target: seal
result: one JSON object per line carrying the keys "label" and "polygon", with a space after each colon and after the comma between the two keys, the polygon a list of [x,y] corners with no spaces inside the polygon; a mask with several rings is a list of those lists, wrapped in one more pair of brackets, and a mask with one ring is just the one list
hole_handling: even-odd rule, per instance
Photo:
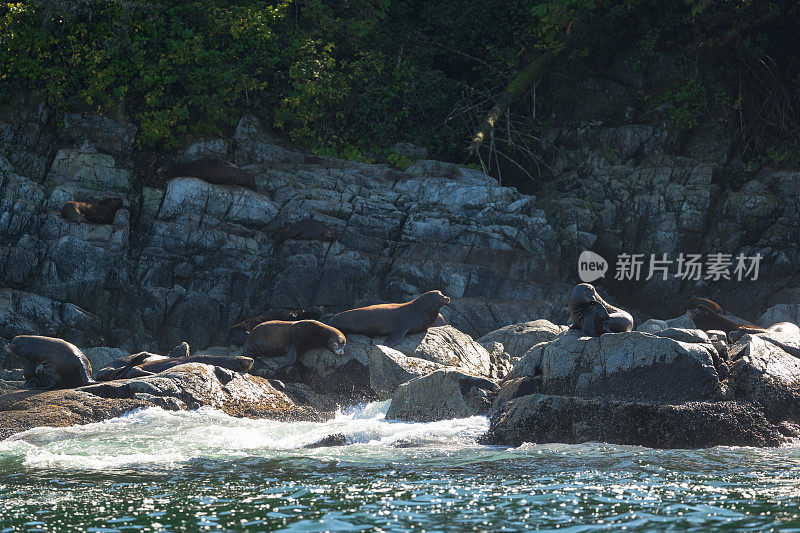
{"label": "seal", "polygon": [[288,226],[275,233],[273,240],[280,246],[285,240],[316,240],[326,242],[335,242],[339,237],[339,233],[329,227],[320,221],[316,220],[311,216],[309,218]]}
{"label": "seal", "polygon": [[88,222],[100,224],[112,224],[117,211],[123,204],[122,199],[113,197],[104,199],[99,203],[95,203],[75,201],[68,201],[62,208],[61,215],[64,219],[73,222]]}
{"label": "seal", "polygon": [[342,312],[335,315],[328,320],[328,324],[346,333],[353,333],[371,336],[387,336],[383,344],[388,347],[392,347],[400,343],[407,334],[424,332],[435,324],[439,317],[439,311],[441,307],[450,303],[450,298],[436,289],[425,293],[410,302],[402,303],[392,303],[372,305]]}
{"label": "seal", "polygon": [[431,326],[432,327],[436,327],[445,326],[448,324],[441,313],[439,313]]}
{"label": "seal", "polygon": [[257,191],[257,187],[253,176],[233,163],[225,160],[211,158],[185,162],[178,162],[162,166],[155,172],[162,179],[166,180],[180,176],[195,177],[213,184],[226,185],[236,185]]}
{"label": "seal", "polygon": [[238,323],[231,327],[228,333],[228,344],[240,346],[245,343],[250,332],[254,327],[261,323],[274,320],[285,321],[314,320],[319,320],[324,312],[324,308],[322,306],[313,308],[304,308],[292,310],[269,310],[263,314],[246,319]]}
{"label": "seal", "polygon": [[686,311],[704,306],[716,313],[722,315],[724,312],[721,306],[715,302],[709,299],[697,296],[691,296],[687,301],[684,307],[684,311]]}
{"label": "seal", "polygon": [[718,330],[725,332],[729,340],[731,340],[731,334],[740,329],[742,334],[747,333],[763,332],[767,329],[758,326],[736,322],[725,317],[715,312],[709,307],[705,305],[700,305],[699,307],[687,310],[687,314],[694,323],[698,329],[705,331]]}
{"label": "seal", "polygon": [[634,323],[631,315],[627,312],[609,304],[603,300],[592,285],[587,283],[582,283],[575,286],[570,292],[568,298],[568,305],[571,317],[574,323],[572,327],[581,330],[585,336],[599,336],[605,333],[625,332],[632,331]]}
{"label": "seal", "polygon": [[93,384],[91,364],[83,353],[74,345],[61,339],[43,336],[25,335],[18,335],[7,345],[6,349],[24,360],[23,371],[26,388],[48,390],[74,388]]}
{"label": "seal", "polygon": [[154,375],[179,365],[189,363],[202,363],[241,372],[245,372],[251,368],[254,362],[253,358],[238,356],[224,356],[200,355],[177,357],[163,356],[146,352],[119,358],[108,365],[98,372],[97,381],[109,381],[119,379],[128,379],[138,377]]}
{"label": "seal", "polygon": [[243,348],[243,355],[254,358],[271,357],[286,357],[286,361],[278,366],[275,370],[294,364],[298,357],[314,349],[327,349],[337,355],[343,355],[346,338],[341,331],[330,326],[314,320],[286,321],[273,320],[261,323],[251,331]]}

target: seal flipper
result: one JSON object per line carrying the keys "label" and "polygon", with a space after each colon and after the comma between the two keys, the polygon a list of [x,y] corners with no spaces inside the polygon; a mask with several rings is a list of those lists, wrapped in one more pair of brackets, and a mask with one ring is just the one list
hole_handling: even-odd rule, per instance
{"label": "seal flipper", "polygon": [[404,329],[396,331],[390,335],[386,337],[385,341],[381,344],[390,348],[395,346],[401,342],[404,338],[409,328],[404,328]]}
{"label": "seal flipper", "polygon": [[297,352],[296,348],[292,346],[287,349],[286,356],[287,358],[285,362],[277,366],[274,371],[278,372],[277,371],[288,366],[292,365],[296,362],[297,358]]}
{"label": "seal flipper", "polygon": [[125,370],[123,374],[118,377],[120,378],[129,379],[139,377],[143,377],[155,375],[155,373],[148,371],[136,366],[134,366]]}

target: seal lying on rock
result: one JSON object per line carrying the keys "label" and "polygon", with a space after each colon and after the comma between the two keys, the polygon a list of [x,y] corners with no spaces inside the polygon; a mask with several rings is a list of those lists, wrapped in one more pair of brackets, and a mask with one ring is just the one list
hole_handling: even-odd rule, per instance
{"label": "seal lying on rock", "polygon": [[275,370],[294,364],[298,357],[313,349],[328,349],[336,355],[343,355],[346,339],[342,332],[330,326],[314,320],[304,320],[292,322],[275,320],[261,323],[251,331],[243,348],[243,354],[252,358],[271,357],[286,357],[286,361],[278,366]]}
{"label": "seal lying on rock", "polygon": [[118,379],[126,379],[157,374],[175,366],[187,363],[200,363],[207,364],[236,371],[245,372],[251,368],[254,362],[252,358],[239,356],[222,356],[200,355],[177,357],[164,356],[145,352],[119,358],[115,360],[98,372],[97,381],[110,381]]}
{"label": "seal lying on rock", "polygon": [[107,198],[96,204],[88,202],[72,201],[67,202],[62,208],[61,214],[64,219],[73,222],[89,222],[101,224],[112,224],[117,210],[124,204],[121,198]]}
{"label": "seal lying on rock", "polygon": [[245,343],[250,332],[254,327],[261,323],[274,320],[287,321],[312,320],[319,320],[324,312],[324,307],[318,307],[314,308],[305,308],[293,310],[271,310],[261,315],[249,318],[238,323],[231,327],[228,334],[228,344],[232,344],[240,346]]}
{"label": "seal lying on rock", "polygon": [[718,330],[725,332],[729,339],[732,332],[742,329],[744,333],[763,332],[767,329],[758,326],[747,324],[739,323],[729,319],[715,312],[710,308],[704,305],[698,307],[687,311],[689,318],[694,322],[698,329],[705,331]]}
{"label": "seal lying on rock", "polygon": [[166,180],[180,176],[195,177],[213,184],[226,185],[239,185],[257,192],[257,187],[253,176],[233,163],[219,159],[202,159],[200,160],[174,163],[162,166],[156,171],[159,177]]}
{"label": "seal lying on rock", "polygon": [[400,304],[394,303],[372,305],[339,313],[330,318],[327,323],[332,326],[346,333],[355,333],[370,336],[386,336],[385,342],[381,343],[390,348],[400,343],[407,334],[424,332],[438,321],[440,308],[450,303],[450,298],[444,295],[439,290],[433,290],[425,293],[412,301]]}
{"label": "seal lying on rock", "polygon": [[25,388],[46,390],[75,388],[95,383],[92,379],[92,373],[91,364],[83,353],[74,345],[61,339],[42,336],[22,335],[15,337],[5,348],[24,360],[23,370],[25,381]]}
{"label": "seal lying on rock", "polygon": [[571,317],[574,323],[572,327],[581,330],[585,336],[598,336],[604,333],[627,332],[633,330],[633,317],[625,311],[609,304],[602,299],[591,284],[582,283],[575,286],[570,292],[568,299],[568,305]]}
{"label": "seal lying on rock", "polygon": [[715,302],[709,299],[697,296],[691,296],[687,301],[684,307],[685,311],[696,309],[703,306],[720,315],[724,313],[724,312],[721,306]]}
{"label": "seal lying on rock", "polygon": [[273,240],[279,245],[288,240],[315,240],[327,242],[333,242],[338,239],[339,233],[329,227],[322,222],[314,219],[312,216],[308,218],[286,227],[279,231],[273,236]]}

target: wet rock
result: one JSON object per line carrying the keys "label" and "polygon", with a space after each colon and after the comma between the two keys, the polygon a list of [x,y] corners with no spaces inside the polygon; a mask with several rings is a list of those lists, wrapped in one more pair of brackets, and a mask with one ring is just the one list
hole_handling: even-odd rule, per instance
{"label": "wet rock", "polygon": [[69,390],[40,392],[34,391],[21,391],[0,396],[0,438],[35,427],[44,426],[60,427],[95,422],[119,416],[135,408],[157,406],[172,409],[194,409],[203,406],[219,409],[233,416],[282,420],[298,420],[317,419],[318,415],[313,409],[297,406],[284,394],[276,390],[264,379],[202,364],[192,363],[177,366],[154,376],[116,381]]}
{"label": "wet rock", "polygon": [[324,447],[344,446],[348,444],[347,443],[345,435],[340,433],[336,433],[324,437],[312,443],[303,446],[304,449],[312,449]]}
{"label": "wet rock", "polygon": [[485,415],[491,407],[493,398],[497,391],[497,384],[488,379],[449,369],[439,369],[425,376],[414,379],[400,386],[392,397],[392,402],[386,416],[390,419],[404,420],[422,422]]}
{"label": "wet rock", "polygon": [[484,439],[486,443],[510,446],[518,446],[526,442],[537,443],[557,442],[574,443],[594,441],[638,445],[656,448],[695,448],[721,445],[748,446],[776,446],[788,441],[779,426],[769,421],[756,406],[734,402],[693,402],[674,404],[591,398],[529,394],[506,402],[492,417],[490,431]]}

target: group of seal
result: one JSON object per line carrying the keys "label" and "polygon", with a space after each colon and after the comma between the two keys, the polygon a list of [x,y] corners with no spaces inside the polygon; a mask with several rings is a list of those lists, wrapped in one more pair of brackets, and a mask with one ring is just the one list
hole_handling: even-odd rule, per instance
{"label": "group of seal", "polygon": [[573,322],[572,328],[580,330],[586,336],[599,336],[606,333],[628,332],[633,330],[634,323],[633,318],[629,313],[608,303],[601,298],[594,286],[587,283],[581,283],[572,288],[568,297],[568,306],[571,318]]}
{"label": "group of seal", "polygon": [[100,224],[112,224],[114,220],[116,212],[123,204],[123,200],[115,197],[105,199],[98,203],[85,202],[79,201],[68,201],[62,208],[61,215],[65,220],[73,222],[88,222]]}
{"label": "group of seal", "polygon": [[[400,304],[380,304],[346,311],[332,316],[327,324],[316,320],[263,320],[253,326],[253,321],[269,315],[265,314],[237,324],[239,333],[249,327],[241,356],[190,355],[189,344],[183,343],[164,355],[145,352],[124,356],[111,362],[97,373],[97,382],[149,376],[185,363],[204,363],[243,372],[250,370],[256,357],[285,357],[285,361],[274,370],[294,364],[298,357],[314,349],[327,349],[337,355],[342,355],[347,341],[343,331],[373,336],[386,336],[386,345],[393,346],[400,342],[406,334],[425,331],[429,327],[445,324],[438,311],[451,300],[439,291],[430,291],[411,301]],[[24,361],[25,388],[46,390],[72,388],[93,384],[91,364],[83,352],[71,343],[57,338],[19,334],[5,348]],[[317,310],[285,311],[292,319],[307,314],[318,314]]]}

